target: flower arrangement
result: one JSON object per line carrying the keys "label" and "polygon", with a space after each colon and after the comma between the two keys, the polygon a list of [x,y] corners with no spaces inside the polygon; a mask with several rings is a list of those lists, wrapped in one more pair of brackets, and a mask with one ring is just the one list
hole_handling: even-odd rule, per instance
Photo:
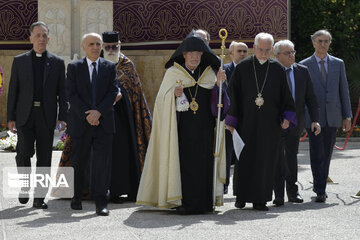
{"label": "flower arrangement", "polygon": [[61,152],[64,148],[64,146],[65,140],[67,136],[65,131],[64,131],[61,136],[61,137],[58,141],[55,147],[53,148],[56,150],[61,150]]}
{"label": "flower arrangement", "polygon": [[7,131],[7,133],[8,137],[2,137],[0,140],[0,150],[16,151],[17,138],[17,134],[15,134],[9,131]]}

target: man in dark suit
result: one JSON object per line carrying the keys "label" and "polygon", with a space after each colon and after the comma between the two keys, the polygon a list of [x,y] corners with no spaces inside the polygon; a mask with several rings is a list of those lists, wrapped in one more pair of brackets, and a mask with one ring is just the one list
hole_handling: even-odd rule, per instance
{"label": "man in dark suit", "polygon": [[307,114],[305,116],[306,129],[309,135],[310,155],[311,167],[314,180],[314,185],[313,190],[317,195],[316,202],[325,202],[327,196],[326,191],[326,186],[331,158],[336,139],[336,134],[337,128],[342,127],[342,130],[346,132],[350,130],[351,126],[351,120],[352,116],[348,85],[345,68],[343,60],[335,57],[328,54],[328,50],[331,43],[332,37],[330,33],[326,30],[317,30],[311,37],[315,53],[311,56],[299,62],[308,67],[309,71],[320,108],[320,117],[321,133],[317,136],[313,134],[310,129],[310,120]]}
{"label": "man in dark suit", "polygon": [[231,63],[225,64],[224,65],[224,69],[226,73],[227,79],[227,83],[230,79],[231,77],[231,75],[236,66],[241,60],[245,59],[248,55],[248,47],[245,43],[241,42],[232,41],[229,47],[230,57],[232,61]]}
{"label": "man in dark suit", "polygon": [[[63,60],[47,51],[46,47],[49,40],[48,34],[49,30],[46,24],[42,22],[36,22],[31,25],[30,30],[30,41],[33,45],[33,49],[30,51],[15,57],[13,62],[7,102],[7,118],[9,130],[18,135],[16,162],[18,167],[31,167],[30,159],[34,154],[34,144],[36,141],[36,167],[51,167],[52,146],[54,131],[56,123],[60,132],[66,127],[65,117],[67,106],[65,99],[65,69]],[[43,209],[47,209],[47,204],[43,202],[46,195],[47,189],[35,188],[33,207]],[[29,201],[29,188],[23,188],[19,196],[20,203],[25,204]],[[19,173],[29,174],[32,171],[19,168]],[[59,114],[57,120],[57,110],[59,106]]]}
{"label": "man in dark suit", "polygon": [[[237,64],[242,60],[247,57],[248,53],[248,48],[246,44],[242,42],[240,42],[232,41],[229,47],[230,57],[232,61],[231,63],[225,64],[224,63],[224,68],[226,75],[227,80],[226,81],[226,86],[228,86],[232,73],[234,70]],[[227,194],[230,178],[230,168],[231,164],[234,164],[236,158],[233,149],[233,144],[231,132],[227,131],[226,132],[226,181],[224,187],[224,194]]]}
{"label": "man in dark suit", "polygon": [[278,206],[284,205],[284,184],[286,181],[286,190],[289,202],[302,203],[303,200],[298,191],[298,187],[296,184],[298,171],[297,158],[300,136],[304,129],[304,120],[305,104],[309,112],[311,120],[311,130],[317,136],[321,130],[319,123],[319,108],[309,73],[306,66],[295,63],[295,55],[294,44],[288,40],[283,40],[278,42],[274,46],[274,54],[277,60],[284,66],[289,87],[296,105],[297,126],[282,133],[279,158],[278,164],[276,169],[274,189],[275,195],[274,204]]}
{"label": "man in dark suit", "polygon": [[68,132],[72,142],[72,154],[71,159],[75,174],[75,189],[74,196],[71,202],[71,208],[75,210],[82,210],[81,198],[83,186],[83,175],[88,162],[88,152],[92,150],[91,175],[91,192],[95,201],[97,214],[105,216],[109,215],[106,193],[109,188],[111,169],[112,138],[115,131],[114,120],[114,113],[113,104],[118,93],[117,81],[115,64],[109,61],[99,57],[103,43],[100,35],[95,33],[84,34],[82,41],[82,47],[86,54],[85,58],[73,62],[68,65],[67,74],[67,82],[69,91],[68,96],[70,104]]}

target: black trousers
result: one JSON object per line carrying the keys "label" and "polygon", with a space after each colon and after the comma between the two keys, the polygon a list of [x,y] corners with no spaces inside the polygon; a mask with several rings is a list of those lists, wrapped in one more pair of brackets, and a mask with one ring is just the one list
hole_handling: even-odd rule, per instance
{"label": "black trousers", "polygon": [[[16,156],[16,161],[17,167],[31,167],[31,157],[35,154],[34,146],[36,141],[36,159],[37,157],[36,166],[37,168],[36,173],[49,174],[49,171],[41,172],[38,167],[51,167],[52,146],[53,142],[54,130],[49,128],[44,116],[44,113],[41,107],[33,107],[28,120],[24,126],[17,127],[18,142],[16,148],[17,155]],[[39,187],[35,189],[34,194],[35,198],[43,199],[49,189],[44,187]],[[19,173],[30,174],[32,170],[27,171],[23,171],[19,169]]]}
{"label": "black trousers", "polygon": [[236,158],[236,157],[233,146],[232,135],[230,131],[229,130],[225,130],[226,152],[226,180],[225,185],[226,187],[229,186],[230,178],[230,168],[232,164],[235,164]]}
{"label": "black trousers", "polygon": [[71,136],[72,146],[72,153],[71,158],[74,169],[74,198],[81,199],[83,186],[84,174],[85,170],[88,169],[89,157],[89,152],[92,151],[91,166],[91,186],[90,191],[95,202],[97,208],[102,208],[107,206],[107,200],[106,193],[109,188],[110,183],[112,148],[112,140],[113,134],[104,132],[101,126],[91,126],[87,123],[88,125],[82,136]]}
{"label": "black trousers", "polygon": [[300,130],[296,127],[286,132],[283,132],[281,138],[280,142],[279,157],[275,171],[275,176],[274,191],[276,199],[284,199],[284,194],[285,182],[286,184],[286,191],[288,197],[295,197],[298,192],[298,186],[296,185],[298,172],[298,162],[297,158],[300,136]]}

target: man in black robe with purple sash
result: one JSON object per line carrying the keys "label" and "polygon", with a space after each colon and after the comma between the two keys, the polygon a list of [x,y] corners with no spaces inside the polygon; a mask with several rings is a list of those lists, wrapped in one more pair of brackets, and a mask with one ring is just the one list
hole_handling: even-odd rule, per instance
{"label": "man in black robe with purple sash", "polygon": [[246,202],[253,203],[253,208],[257,210],[267,211],[266,202],[271,201],[272,196],[274,173],[277,159],[281,130],[296,125],[295,105],[288,87],[285,73],[282,66],[277,62],[269,58],[273,49],[274,40],[271,34],[265,33],[259,33],[255,38],[254,49],[255,55],[248,57],[238,64],[230,80],[230,84],[228,91],[231,103],[230,109],[226,118],[226,123],[231,132],[235,128],[244,142],[245,145],[235,166],[233,182],[234,182],[234,194],[236,197],[235,207],[240,208],[245,207]]}

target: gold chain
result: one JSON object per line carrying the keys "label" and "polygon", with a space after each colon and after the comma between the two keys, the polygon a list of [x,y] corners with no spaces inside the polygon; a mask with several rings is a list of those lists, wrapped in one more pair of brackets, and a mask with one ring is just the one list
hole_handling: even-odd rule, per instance
{"label": "gold chain", "polygon": [[194,97],[193,97],[191,92],[189,87],[188,90],[192,100],[190,104],[190,108],[193,112],[193,114],[196,114],[197,109],[198,111],[199,105],[196,101],[196,98],[198,90],[198,85],[196,82],[196,88]]}
{"label": "gold chain", "polygon": [[[190,88],[188,88],[188,90],[192,100],[189,105],[190,108],[193,112],[193,114],[196,114],[196,112],[199,108],[199,104],[196,102],[196,98],[198,90],[198,84],[196,81],[195,86],[196,84],[196,88],[194,96],[194,98],[190,90]],[[200,70],[199,68],[198,79],[199,81],[200,75]]]}

